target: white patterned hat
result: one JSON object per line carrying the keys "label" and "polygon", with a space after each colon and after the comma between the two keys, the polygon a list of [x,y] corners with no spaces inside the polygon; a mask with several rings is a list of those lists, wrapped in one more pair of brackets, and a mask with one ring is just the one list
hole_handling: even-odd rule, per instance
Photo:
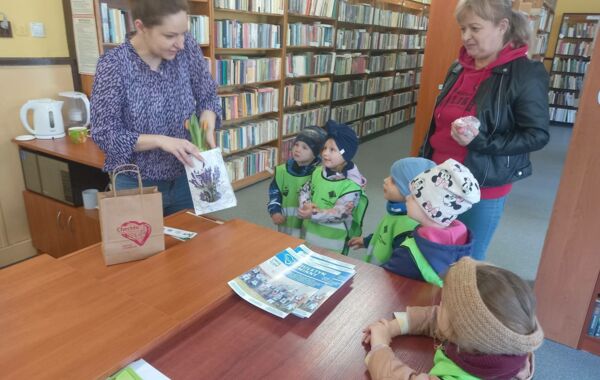
{"label": "white patterned hat", "polygon": [[440,225],[447,226],[461,214],[470,209],[472,205],[480,201],[480,189],[477,181],[467,167],[453,159],[449,159],[443,163],[418,175],[411,181],[410,186],[411,193],[415,198],[418,204],[424,211],[429,218]]}

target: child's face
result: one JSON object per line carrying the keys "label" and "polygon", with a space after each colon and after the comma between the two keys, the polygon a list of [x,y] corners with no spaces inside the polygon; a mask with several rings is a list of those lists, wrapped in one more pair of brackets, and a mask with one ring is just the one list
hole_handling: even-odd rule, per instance
{"label": "child's face", "polygon": [[346,163],[335,142],[336,141],[332,139],[328,139],[325,144],[322,153],[322,159],[323,165],[327,168],[338,171],[341,171]]}
{"label": "child's face", "polygon": [[423,209],[419,206],[418,202],[414,196],[411,194],[406,197],[406,203],[407,215],[414,220],[418,222],[424,226],[429,226],[433,227],[444,228],[444,226],[438,223],[431,219]]}
{"label": "child's face", "polygon": [[301,141],[295,141],[292,151],[293,158],[299,166],[305,166],[311,163],[315,158],[315,157],[311,149],[305,142]]}
{"label": "child's face", "polygon": [[384,179],[383,185],[384,199],[394,202],[405,202],[406,198],[400,193],[399,189],[396,185],[391,176],[389,176]]}

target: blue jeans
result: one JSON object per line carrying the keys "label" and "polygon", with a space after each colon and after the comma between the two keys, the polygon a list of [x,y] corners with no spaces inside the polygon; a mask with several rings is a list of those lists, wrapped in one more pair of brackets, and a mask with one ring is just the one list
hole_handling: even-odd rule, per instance
{"label": "blue jeans", "polygon": [[485,199],[476,204],[469,210],[458,217],[473,233],[474,241],[474,247],[472,257],[477,260],[485,260],[488,246],[499,223],[504,207],[507,196],[495,199]]}
{"label": "blue jeans", "polygon": [[[185,174],[173,180],[169,181],[143,180],[142,183],[144,187],[156,186],[162,195],[163,209],[164,217],[184,209],[193,209],[194,207],[186,176]],[[117,175],[116,184],[116,189],[119,190],[129,189],[138,187],[138,181],[136,177],[125,175]]]}

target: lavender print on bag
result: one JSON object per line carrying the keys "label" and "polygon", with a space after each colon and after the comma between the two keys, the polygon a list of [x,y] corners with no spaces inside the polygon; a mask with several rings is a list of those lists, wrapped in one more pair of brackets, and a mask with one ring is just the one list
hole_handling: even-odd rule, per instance
{"label": "lavender print on bag", "polygon": [[194,167],[186,167],[186,172],[195,211],[197,215],[213,212],[236,206],[237,201],[227,174],[227,171],[219,148],[201,152],[204,161],[200,161],[194,158]]}

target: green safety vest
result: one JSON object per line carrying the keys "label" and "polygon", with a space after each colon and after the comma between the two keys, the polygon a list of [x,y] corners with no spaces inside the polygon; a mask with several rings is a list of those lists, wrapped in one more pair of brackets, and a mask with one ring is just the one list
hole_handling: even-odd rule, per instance
{"label": "green safety vest", "polygon": [[440,287],[443,287],[443,282],[437,273],[431,266],[425,257],[422,253],[417,245],[415,240],[413,236],[408,236],[401,245],[407,248],[410,252],[424,280],[427,282]]}
{"label": "green safety vest", "polygon": [[358,184],[351,180],[346,178],[337,180],[326,179],[323,175],[323,170],[320,165],[314,171],[311,178],[311,201],[318,209],[332,209],[338,199],[344,195],[355,192],[359,192],[360,196],[359,203],[354,208],[352,212],[352,224],[348,227],[345,222],[333,223],[316,223],[309,219],[305,219],[303,225],[306,231],[306,241],[310,243],[342,254],[347,255],[348,251],[347,241],[352,237],[361,236],[362,232],[362,224],[365,213],[368,206],[368,200],[363,190]]}
{"label": "green safety vest", "polygon": [[367,249],[367,255],[364,260],[367,262],[372,262],[373,257],[378,265],[389,261],[392,253],[392,244],[395,237],[405,232],[414,230],[418,226],[418,222],[405,215],[395,215],[387,213],[380,222],[372,236]]}
{"label": "green safety vest", "polygon": [[428,374],[438,377],[443,380],[481,380],[481,379],[468,373],[461,368],[455,363],[446,356],[441,347],[436,350],[434,358],[434,365]]}
{"label": "green safety vest", "polygon": [[282,213],[285,217],[285,222],[281,225],[278,226],[278,230],[287,234],[298,237],[301,236],[301,228],[303,223],[302,219],[297,217],[297,212],[299,205],[299,193],[303,185],[310,180],[311,176],[310,174],[303,176],[298,176],[291,173],[287,170],[287,166],[285,163],[275,168],[275,181],[282,195]]}

